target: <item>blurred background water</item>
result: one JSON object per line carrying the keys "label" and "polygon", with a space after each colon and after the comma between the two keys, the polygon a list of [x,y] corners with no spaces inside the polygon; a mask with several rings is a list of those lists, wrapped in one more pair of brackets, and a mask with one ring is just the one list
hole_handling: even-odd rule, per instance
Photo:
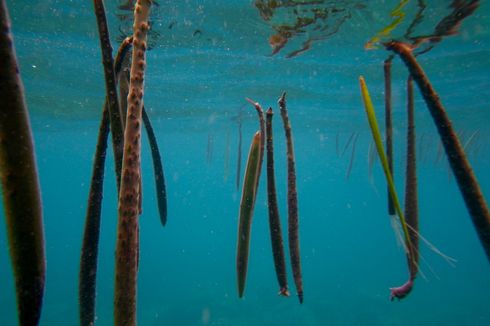
{"label": "blurred background water", "polygon": [[[149,52],[144,101],[160,144],[167,181],[169,211],[167,227],[160,226],[155,198],[151,158],[145,137],[142,157],[144,189],[137,307],[139,325],[488,325],[490,321],[490,269],[438,140],[437,132],[422,99],[416,91],[420,233],[457,262],[454,268],[421,243],[422,273],[409,297],[399,302],[389,302],[389,287],[401,285],[408,275],[403,250],[398,247],[387,216],[385,180],[378,162],[369,173],[368,152],[372,140],[359,93],[358,76],[365,75],[380,121],[383,116],[383,61],[389,54],[383,49],[365,50],[364,44],[391,21],[390,12],[399,1],[324,1],[323,6],[337,6],[346,17],[335,33],[313,42],[311,49],[291,59],[286,56],[302,46],[296,37],[274,56],[268,40],[277,26],[288,23],[294,13],[281,13],[280,21],[266,21],[252,1],[160,1],[154,6],[152,48]],[[33,131],[41,183],[46,236],[47,280],[41,325],[78,325],[77,289],[79,261],[89,182],[99,120],[105,93],[97,28],[91,1],[43,0],[39,1],[7,0]],[[254,110],[243,99],[249,97],[278,111],[276,102],[282,91],[286,91],[296,150],[301,241],[305,302],[300,306],[295,296],[278,298],[268,227],[265,174],[261,179],[252,232],[250,262],[245,298],[238,300],[235,275],[237,220],[240,194],[235,185],[239,130],[237,117],[241,111],[243,140],[242,175],[249,143],[258,125]],[[432,50],[419,58],[464,142],[474,135],[466,151],[488,202],[490,191],[490,123],[490,5],[483,0],[475,13],[463,22],[459,34],[445,39]],[[114,257],[117,210],[112,151],[108,150],[97,285],[97,325],[113,324]],[[399,196],[404,190],[406,69],[397,58],[393,64],[395,175]],[[0,231],[0,325],[16,325],[15,295],[5,233]],[[282,223],[286,231],[286,170],[285,141],[278,113],[274,120],[276,175]],[[118,1],[105,1],[114,49],[126,27]],[[430,31],[449,11],[450,1],[430,1],[419,33]],[[401,37],[417,8],[415,0],[406,7],[407,18],[392,34]],[[354,149],[346,145],[353,132],[359,135]],[[290,292],[295,293],[289,270]]]}

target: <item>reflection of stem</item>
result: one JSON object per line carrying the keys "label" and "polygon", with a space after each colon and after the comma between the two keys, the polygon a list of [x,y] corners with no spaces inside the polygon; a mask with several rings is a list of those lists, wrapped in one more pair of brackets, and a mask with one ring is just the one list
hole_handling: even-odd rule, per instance
{"label": "reflection of stem", "polygon": [[124,140],[123,169],[122,167],[121,187],[119,198],[116,256],[115,297],[115,304],[114,315],[115,325],[136,325],[136,286],[139,250],[139,223],[140,181],[141,132],[143,101],[146,41],[149,27],[148,18],[151,5],[151,0],[138,0],[135,6],[134,17],[134,32],[130,87],[128,99],[128,109]]}
{"label": "reflection of stem", "polygon": [[272,121],[273,113],[271,108],[269,108],[266,113],[267,153],[267,178],[268,200],[269,221],[273,255],[275,268],[280,290],[279,294],[285,296],[289,296],[286,271],[285,258],[282,235],[282,230],[280,221],[276,190],[274,168],[273,132],[272,125]]}
{"label": "reflection of stem", "polygon": [[386,44],[387,49],[393,51],[399,55],[406,65],[411,75],[417,84],[425,101],[435,123],[444,146],[445,152],[454,174],[470,215],[488,259],[490,260],[490,213],[476,178],[453,128],[451,123],[441,103],[437,94],[433,88],[423,70],[416,60],[408,46],[400,42],[392,41]]}
{"label": "reflection of stem", "polygon": [[300,303],[303,303],[303,286],[300,257],[299,236],[299,228],[298,209],[296,183],[295,162],[293,141],[291,127],[286,106],[285,94],[284,92],[278,101],[286,137],[287,147],[288,179],[288,232],[290,256],[293,274],[294,279]]}
{"label": "reflection of stem", "polygon": [[357,140],[358,139],[359,133],[356,133],[355,138],[354,138],[352,147],[351,156],[349,163],[348,168],[346,172],[346,179],[348,180],[352,169],[355,157],[355,153]]}
{"label": "reflection of stem", "polygon": [[102,53],[102,63],[103,63],[108,103],[112,139],[115,162],[115,168],[117,185],[119,191],[120,185],[121,171],[123,151],[123,134],[122,123],[117,96],[116,81],[114,70],[114,63],[112,55],[112,51],[103,0],[94,0],[94,9],[97,20],[97,22]]}
{"label": "reflection of stem", "polygon": [[0,98],[2,102],[0,112],[0,172],[4,201],[4,206],[10,254],[15,278],[19,325],[37,325],[40,318],[43,298],[45,279],[45,252],[43,222],[39,183],[30,124],[21,81],[10,28],[10,22],[5,1],[0,0]]}
{"label": "reflection of stem", "polygon": [[[393,170],[393,140],[392,117],[392,106],[391,99],[392,95],[391,84],[391,69],[393,56],[390,56],[384,63],[384,69],[385,91],[385,126],[386,148],[386,154],[388,162],[388,166],[392,177],[394,177]],[[388,211],[389,215],[395,215],[395,211],[392,198],[388,190],[387,189],[388,205]]]}

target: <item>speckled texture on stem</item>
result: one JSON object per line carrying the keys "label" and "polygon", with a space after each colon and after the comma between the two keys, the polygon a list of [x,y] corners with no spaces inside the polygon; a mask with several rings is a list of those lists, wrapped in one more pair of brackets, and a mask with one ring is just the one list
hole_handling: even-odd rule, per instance
{"label": "speckled texture on stem", "polygon": [[293,140],[290,121],[289,120],[285,99],[286,93],[283,94],[278,102],[284,127],[287,145],[288,187],[288,233],[290,257],[293,275],[300,303],[303,303],[303,286],[300,256],[299,233],[298,203],[297,198],[296,181],[295,162]]}
{"label": "speckled texture on stem", "polygon": [[102,0],[94,0],[94,11],[96,16],[102,55],[102,62],[104,69],[104,73],[106,88],[106,95],[108,102],[110,125],[113,149],[115,160],[115,171],[118,190],[120,189],[121,168],[122,164],[123,138],[123,133],[122,122],[119,107],[116,85],[116,79],[114,71],[114,62],[112,54],[112,50],[105,12],[104,4]]}
{"label": "speckled texture on stem", "polygon": [[[385,60],[383,65],[384,71],[385,97],[385,122],[386,154],[387,156],[389,169],[393,177],[393,139],[392,116],[392,104],[391,100],[392,96],[391,85],[391,73],[392,61],[393,57],[391,56]],[[388,215],[395,215],[395,210],[394,205],[387,185]]]}
{"label": "speckled texture on stem", "polygon": [[289,296],[286,267],[281,225],[277,200],[276,187],[275,183],[274,162],[273,133],[272,123],[273,113],[272,108],[269,108],[266,113],[267,161],[267,179],[268,201],[269,222],[270,232],[274,262],[276,274],[280,288],[279,294],[285,296]]}
{"label": "speckled texture on stem", "polygon": [[386,48],[393,51],[398,54],[405,64],[414,80],[417,84],[425,101],[436,126],[444,147],[449,163],[454,174],[475,228],[488,259],[490,260],[490,213],[486,202],[473,171],[465,154],[462,146],[455,132],[438,95],[433,88],[423,70],[416,60],[409,46],[403,43],[395,41],[392,41],[385,44]]}
{"label": "speckled texture on stem", "polygon": [[0,176],[2,184],[4,206],[7,229],[8,240],[15,281],[19,322],[20,325],[38,325],[40,317],[43,299],[45,280],[45,254],[43,222],[40,189],[30,124],[17,62],[6,4],[4,0],[0,0],[0,96],[2,103],[0,111]]}
{"label": "speckled texture on stem", "polygon": [[128,108],[124,140],[124,146],[121,185],[119,199],[116,253],[115,301],[114,318],[116,325],[136,325],[136,292],[139,246],[139,224],[140,172],[141,134],[143,99],[146,41],[149,27],[148,20],[151,4],[150,0],[138,0],[135,6],[134,17],[133,49],[131,70],[130,87],[128,98]]}
{"label": "speckled texture on stem", "polygon": [[[105,162],[108,136],[110,129],[108,102],[106,97],[103,109],[99,129],[93,165],[85,223],[80,263],[79,286],[79,305],[80,323],[82,326],[87,325],[94,325],[95,319],[96,285],[98,250],[99,245],[100,225],[103,191]],[[115,73],[117,76],[120,71],[123,58],[130,48],[132,41],[132,37],[126,39],[121,43],[114,63]]]}
{"label": "speckled texture on stem", "polygon": [[406,223],[410,226],[409,231],[410,241],[408,245],[408,250],[407,257],[410,275],[410,280],[415,280],[418,271],[419,253],[419,241],[418,232],[419,228],[418,217],[418,191],[416,165],[416,135],[415,128],[414,107],[413,84],[413,80],[410,76],[407,80],[407,114],[408,118],[407,129],[407,143],[406,166],[405,197],[405,213]]}

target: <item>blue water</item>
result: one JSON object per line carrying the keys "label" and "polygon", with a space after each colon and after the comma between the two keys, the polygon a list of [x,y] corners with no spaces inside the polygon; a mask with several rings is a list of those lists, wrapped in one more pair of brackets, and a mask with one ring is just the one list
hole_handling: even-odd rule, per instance
{"label": "blue water", "polygon": [[[421,242],[421,273],[410,296],[399,302],[389,302],[389,287],[401,285],[408,278],[404,250],[398,246],[387,215],[385,181],[378,161],[369,175],[368,154],[371,138],[359,93],[358,75],[365,75],[381,121],[383,114],[383,79],[382,62],[388,55],[383,49],[364,51],[364,43],[389,22],[389,12],[398,1],[370,1],[366,9],[355,10],[336,35],[314,43],[312,49],[297,57],[287,60],[288,48],[271,57],[268,40],[273,28],[262,20],[252,1],[190,1],[181,2],[161,1],[155,28],[161,33],[154,48],[148,54],[145,102],[161,148],[167,182],[169,210],[167,227],[161,227],[155,199],[152,164],[147,140],[143,138],[142,160],[144,189],[137,308],[139,325],[490,325],[490,267],[477,237],[455,181],[440,150],[437,132],[421,97],[416,93],[420,233],[440,250],[458,261],[453,267]],[[47,262],[47,279],[41,325],[78,325],[78,268],[92,161],[101,110],[105,94],[97,30],[91,1],[44,0],[35,2],[7,0],[33,131],[43,199]],[[255,113],[243,98],[249,97],[277,110],[276,100],[284,89],[288,94],[288,107],[293,130],[297,167],[301,248],[305,303],[298,304],[290,269],[288,273],[291,298],[279,298],[269,239],[265,174],[261,178],[253,225],[248,278],[244,299],[238,299],[235,275],[235,255],[240,193],[235,186],[238,134],[237,114],[243,106],[243,138],[242,175],[250,140],[258,127]],[[478,132],[466,151],[488,202],[490,198],[490,51],[490,4],[482,2],[479,9],[463,23],[460,34],[446,39],[420,59],[463,141]],[[112,325],[117,208],[112,152],[108,150],[97,282],[97,325]],[[395,151],[395,178],[400,196],[404,190],[406,68],[396,59],[393,65],[393,88]],[[17,324],[14,288],[5,232],[0,232],[0,326]],[[287,230],[285,138],[278,113],[274,120],[276,176],[283,231]],[[442,19],[449,1],[431,1],[427,25]],[[115,1],[106,1],[114,48],[118,31]],[[352,132],[359,133],[350,177],[346,177],[352,151],[352,145],[341,155]]]}

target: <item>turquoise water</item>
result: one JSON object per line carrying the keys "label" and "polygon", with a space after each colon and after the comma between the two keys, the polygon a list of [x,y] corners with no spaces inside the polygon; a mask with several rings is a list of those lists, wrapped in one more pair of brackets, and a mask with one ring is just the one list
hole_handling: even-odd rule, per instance
{"label": "turquoise water", "polygon": [[[401,285],[408,277],[405,257],[394,236],[386,210],[385,180],[378,161],[369,175],[368,154],[371,138],[359,93],[358,76],[364,74],[381,121],[383,104],[383,60],[389,55],[382,49],[366,51],[363,44],[390,21],[389,14],[398,1],[364,1],[365,9],[348,4],[354,1],[336,1],[350,9],[350,16],[335,35],[315,42],[311,50],[289,60],[285,55],[297,49],[293,42],[272,57],[268,39],[275,31],[263,20],[251,1],[161,1],[153,27],[160,33],[148,55],[145,102],[161,148],[167,182],[169,210],[167,227],[161,227],[155,198],[151,157],[147,140],[143,138],[142,164],[144,189],[137,307],[139,325],[488,325],[490,321],[490,270],[455,181],[440,150],[437,133],[423,101],[416,91],[420,233],[440,250],[458,261],[453,267],[421,243],[421,273],[410,296],[399,302],[389,302],[389,287]],[[78,268],[91,168],[101,109],[105,94],[97,29],[91,1],[36,1],[7,1],[33,130],[43,198],[47,263],[47,278],[41,325],[78,325]],[[252,230],[249,270],[244,300],[237,297],[235,270],[235,256],[240,194],[235,185],[238,135],[237,113],[243,109],[243,137],[242,176],[250,140],[258,127],[255,111],[243,100],[247,96],[278,111],[276,102],[282,91],[288,91],[288,108],[293,129],[297,167],[301,247],[305,303],[300,305],[295,296],[279,298],[269,238],[265,173],[261,179]],[[419,59],[434,85],[463,141],[476,134],[466,151],[488,202],[490,196],[490,129],[490,5],[483,1],[475,14],[464,21],[460,34],[446,39]],[[108,149],[97,284],[97,325],[113,324],[114,259],[117,210],[112,151]],[[406,68],[396,59],[393,64],[393,87],[395,154],[395,178],[400,196],[404,190]],[[0,326],[17,324],[14,287],[5,233],[0,231]],[[283,231],[287,230],[285,141],[278,113],[274,120],[276,176]],[[431,1],[422,31],[431,29],[446,14],[448,1]],[[106,1],[114,48],[119,34],[116,1]],[[342,155],[351,133],[359,134],[354,152],[351,144]],[[291,270],[287,270],[291,292],[295,293]],[[346,178],[352,154],[354,158],[351,174]],[[406,23],[393,32],[403,34]]]}

